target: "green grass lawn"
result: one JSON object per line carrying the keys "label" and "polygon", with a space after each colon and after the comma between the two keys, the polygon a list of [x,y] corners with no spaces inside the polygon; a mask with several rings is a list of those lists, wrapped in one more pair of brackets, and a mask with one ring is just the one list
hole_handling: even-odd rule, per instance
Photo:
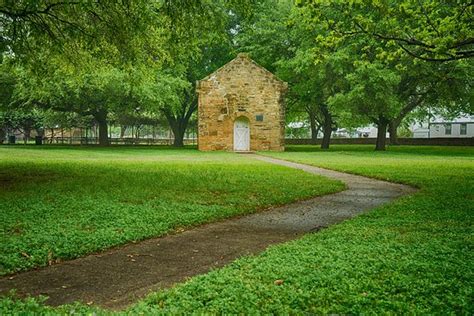
{"label": "green grass lawn", "polygon": [[[474,149],[455,147],[390,147],[387,152],[373,152],[373,146],[333,146],[330,151],[322,151],[310,146],[294,146],[284,153],[263,153],[275,157],[417,186],[420,191],[348,221],[288,243],[274,246],[258,256],[239,259],[228,266],[194,278],[173,288],[155,293],[130,308],[127,313],[181,314],[196,313],[283,314],[326,313],[347,314],[458,314],[472,315],[474,311],[474,231],[473,227],[474,207]],[[94,310],[84,306],[66,306],[55,309],[45,307],[33,300],[21,301],[6,299],[0,302],[0,311],[27,311],[67,313],[73,309],[82,312]],[[284,280],[280,285],[275,284],[275,280]],[[95,310],[100,314],[106,311]]]}
{"label": "green grass lawn", "polygon": [[[387,152],[375,153],[372,146],[335,146],[329,151],[321,151],[314,147],[298,147],[289,147],[286,153],[264,153],[275,157],[409,184],[422,188],[416,195],[406,197],[351,220],[317,233],[307,235],[301,239],[271,248],[259,256],[240,259],[227,267],[193,279],[174,288],[154,294],[132,308],[132,312],[190,313],[208,312],[253,314],[257,313],[298,314],[306,312],[320,314],[461,314],[472,315],[474,311],[474,231],[473,227],[474,209],[474,148],[444,147],[391,147]],[[274,280],[283,280],[283,284],[275,285]]]}
{"label": "green grass lawn", "polygon": [[61,260],[70,259],[118,245],[168,233],[178,229],[233,216],[252,212],[261,209],[343,189],[343,184],[294,170],[270,165],[231,153],[202,153],[192,149],[177,150],[154,148],[140,148],[48,147],[2,146],[0,153],[0,275],[53,263]]}

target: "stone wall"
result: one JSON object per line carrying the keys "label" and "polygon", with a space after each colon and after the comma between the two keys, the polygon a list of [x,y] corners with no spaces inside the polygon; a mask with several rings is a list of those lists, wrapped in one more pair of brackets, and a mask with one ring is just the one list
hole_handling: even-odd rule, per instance
{"label": "stone wall", "polygon": [[283,100],[287,85],[265,69],[258,65],[245,54],[239,54],[236,58],[209,76],[198,82],[197,89],[199,98],[198,109],[198,148],[205,151],[214,150],[233,151],[233,141],[234,121],[238,118],[243,116],[249,120],[250,132],[250,151],[265,150],[274,150],[279,151],[284,150],[284,139],[285,117]]}

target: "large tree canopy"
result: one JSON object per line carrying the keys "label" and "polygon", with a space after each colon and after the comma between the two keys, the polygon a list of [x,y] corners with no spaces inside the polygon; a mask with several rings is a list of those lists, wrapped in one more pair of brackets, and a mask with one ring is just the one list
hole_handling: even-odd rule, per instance
{"label": "large tree canopy", "polygon": [[216,51],[214,46],[222,46],[222,42],[228,42],[228,19],[230,15],[242,14],[248,11],[247,2],[217,1],[153,1],[131,0],[118,2],[76,1],[8,1],[0,7],[1,37],[6,48],[4,52],[13,68],[17,70],[21,80],[16,93],[16,101],[9,105],[31,105],[94,116],[99,124],[100,144],[107,144],[107,118],[112,112],[129,113],[138,108],[149,113],[165,114],[177,138],[182,140],[187,123],[196,108],[193,83],[203,72],[195,68],[212,69],[217,62],[222,62],[222,51],[210,57],[208,51]]}
{"label": "large tree canopy", "polygon": [[324,0],[297,0],[298,4],[311,12],[311,18],[313,23],[323,26],[329,31],[333,41],[338,41],[345,37],[368,36],[396,47],[401,51],[417,59],[442,62],[474,57],[474,30],[473,26],[474,2],[468,1],[425,0],[380,1],[376,0],[364,1]]}
{"label": "large tree canopy", "polygon": [[107,144],[107,124],[112,119],[141,116],[141,119],[167,121],[175,136],[175,145],[182,146],[186,129],[197,108],[195,82],[233,58],[238,51],[249,52],[256,61],[289,83],[287,99],[289,117],[301,119],[301,113],[305,113],[315,140],[319,131],[323,132],[322,148],[328,148],[332,132],[337,127],[355,127],[373,122],[379,129],[377,149],[384,149],[385,129],[389,129],[392,143],[396,143],[397,128],[412,111],[451,114],[473,113],[472,75],[473,71],[473,4],[465,1],[426,0],[380,1],[306,0],[195,0],[155,0],[94,1],[90,0],[5,0],[0,2],[1,102],[3,109],[23,111],[40,108],[92,116],[99,125],[101,144]]}

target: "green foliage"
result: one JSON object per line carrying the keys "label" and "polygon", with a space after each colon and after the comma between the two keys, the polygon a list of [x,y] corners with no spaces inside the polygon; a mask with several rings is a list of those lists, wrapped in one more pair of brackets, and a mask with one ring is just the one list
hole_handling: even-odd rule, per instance
{"label": "green foliage", "polygon": [[234,17],[243,18],[251,13],[251,1],[139,1],[133,1],[98,3],[94,1],[70,1],[47,3],[39,1],[8,1],[0,6],[1,34],[12,53],[5,55],[13,66],[9,73],[15,73],[18,82],[15,87],[14,102],[9,106],[38,107],[93,116],[99,124],[100,144],[107,145],[107,121],[114,117],[125,117],[139,114],[143,119],[156,120],[164,113],[177,139],[181,138],[197,106],[194,83],[229,60],[232,49],[231,30]]}
{"label": "green foliage", "polygon": [[[257,313],[290,314],[308,313],[323,314],[358,314],[449,313],[470,314],[474,311],[470,298],[473,282],[472,227],[474,163],[472,148],[421,147],[395,147],[384,153],[373,153],[371,146],[335,146],[329,151],[321,151],[313,146],[295,146],[285,153],[267,153],[276,157],[418,186],[421,191],[346,222],[282,245],[274,246],[259,256],[240,259],[229,266],[195,278],[174,288],[153,294],[130,310],[134,313],[236,313],[252,314]],[[283,280],[282,285],[275,285],[275,280]]]}
{"label": "green foliage", "polygon": [[[16,56],[26,61],[40,62],[44,57],[34,49],[41,47],[41,52],[58,54],[77,62],[75,54],[79,50],[89,51],[98,59],[107,59],[109,63],[116,66],[131,63],[139,63],[148,62],[154,56],[154,62],[172,61],[171,50],[176,54],[188,54],[192,52],[193,43],[185,41],[185,34],[171,31],[183,26],[179,23],[189,22],[193,13],[191,5],[182,6],[179,10],[173,10],[175,4],[162,1],[151,2],[142,0],[117,2],[75,1],[47,2],[35,0],[26,1],[5,1],[0,7],[0,20],[2,24],[2,37],[7,39],[7,43]],[[189,20],[183,21],[182,16],[190,16]]]}
{"label": "green foliage", "polygon": [[15,297],[15,292],[11,292],[10,294],[0,300],[0,311],[5,315],[59,315],[110,315],[111,313],[97,308],[81,304],[75,304],[65,305],[55,308],[44,305],[46,297],[32,298],[30,297],[22,300]]}
{"label": "green foliage", "polygon": [[[298,2],[298,9],[294,9],[291,22],[293,38],[301,39],[292,48],[296,53],[287,65],[288,71],[302,82],[291,85],[296,93],[295,104],[302,104],[311,117],[311,108],[306,104],[325,103],[330,104],[329,111],[337,116],[337,122],[346,127],[361,126],[369,121],[379,125],[383,116],[382,130],[386,124],[390,124],[392,134],[410,112],[416,109],[430,107],[439,113],[455,115],[472,112],[472,66],[472,35],[466,19],[472,10],[472,6],[459,3],[446,5],[444,1],[434,0],[421,3],[414,1],[327,1],[303,0]],[[370,102],[374,96],[383,102]],[[454,20],[462,24],[458,30]],[[456,41],[464,45],[453,47]],[[310,65],[302,68],[297,65]],[[426,61],[444,61],[432,63]],[[308,103],[308,95],[312,97]],[[381,138],[386,133],[380,133]],[[329,72],[333,67],[335,71]]]}
{"label": "green foliage", "polygon": [[4,135],[2,135],[2,132],[8,134],[17,131],[24,133],[25,135],[29,137],[31,131],[41,129],[43,125],[43,121],[44,117],[42,113],[38,111],[27,111],[23,110],[11,111],[0,111],[0,138],[3,140]]}
{"label": "green foliage", "polygon": [[[309,234],[297,240],[270,248],[258,256],[241,258],[228,266],[194,278],[173,288],[154,293],[122,314],[166,314],[211,313],[256,314],[260,313],[289,314],[311,313],[322,314],[401,314],[405,313],[426,314],[472,314],[473,263],[472,216],[473,208],[474,170],[473,149],[469,147],[428,147],[404,146],[390,147],[388,152],[373,152],[371,146],[335,145],[327,152],[313,146],[290,146],[287,153],[265,153],[276,157],[412,185],[422,188],[419,192],[317,233]],[[49,308],[34,300],[19,300],[4,298],[0,304],[1,313],[11,312],[66,313],[74,309],[69,306]],[[110,314],[110,312],[82,306],[75,309],[83,313]],[[100,157],[113,156],[110,152],[100,151]],[[284,280],[280,285],[275,284],[275,280]],[[56,159],[62,159],[58,152]]]}
{"label": "green foliage", "polygon": [[[313,132],[320,130],[329,136],[334,127],[351,127],[369,123],[367,112],[380,114],[389,119],[393,130],[415,109],[431,107],[436,113],[450,116],[473,112],[472,87],[472,32],[468,26],[472,6],[461,3],[448,3],[438,0],[425,1],[421,4],[413,0],[381,2],[377,1],[301,0],[295,5],[291,0],[148,1],[142,0],[118,2],[75,1],[47,2],[35,0],[22,1],[4,1],[0,6],[2,66],[0,77],[0,102],[11,107],[43,107],[93,116],[99,124],[101,142],[106,140],[107,120],[119,117],[139,116],[145,120],[157,120],[164,115],[180,145],[185,131],[197,108],[195,82],[230,60],[238,50],[250,52],[252,57],[290,84],[287,100],[289,117],[299,118],[305,112]],[[377,96],[383,103],[368,102],[378,87]],[[430,63],[423,60],[440,60],[444,63]],[[400,77],[398,85],[391,79]],[[363,96],[359,88],[370,93]],[[360,111],[362,107],[372,107],[368,110]],[[386,81],[383,76],[390,73]]]}
{"label": "green foliage", "polygon": [[11,69],[15,72],[17,80],[14,90],[15,107],[50,109],[54,111],[79,114],[84,117],[91,116],[99,123],[100,130],[107,136],[107,122],[113,114],[120,116],[130,115],[139,112],[151,115],[156,113],[164,107],[174,108],[180,103],[180,92],[190,87],[189,83],[178,75],[171,74],[159,69],[156,65],[146,65],[140,64],[124,67],[112,67],[107,60],[96,60],[93,55],[86,51],[79,51],[76,59],[81,60],[79,68],[68,60],[58,56],[49,59],[47,63],[40,67],[28,65]]}
{"label": "green foliage", "polygon": [[335,107],[350,109],[352,113],[365,117],[372,122],[377,123],[381,116],[391,121],[400,111],[401,103],[396,94],[397,88],[401,77],[389,69],[384,68],[382,65],[375,63],[360,63],[352,73],[347,75],[348,88],[347,92],[339,93],[328,99],[328,102]]}
{"label": "green foliage", "polygon": [[43,110],[41,113],[42,120],[41,121],[41,127],[40,125],[42,131],[49,128],[58,128],[56,127],[65,128],[88,128],[92,127],[93,123],[93,117],[89,116],[80,115],[76,113],[62,112],[58,112],[50,110]]}
{"label": "green foliage", "polygon": [[[51,62],[48,69],[39,76],[35,76],[32,72],[25,72],[18,88],[18,97],[28,104],[68,112],[74,112],[85,115],[93,115],[102,110],[118,113],[127,113],[139,108],[150,111],[156,111],[165,105],[172,106],[180,102],[176,92],[188,86],[187,82],[177,77],[160,72],[158,69],[135,66],[124,69],[110,67],[107,63],[100,64],[91,59],[80,68],[72,68],[60,60],[56,63]],[[44,81],[45,77],[51,81]]]}
{"label": "green foliage", "polygon": [[473,5],[468,1],[425,0],[421,2],[416,0],[390,1],[373,0],[369,1],[321,0],[297,0],[298,5],[309,11],[312,21],[327,30],[330,40],[325,39],[320,43],[333,45],[349,38],[360,37],[371,38],[384,43],[388,49],[383,52],[384,58],[391,60],[397,59],[402,54],[425,61],[440,62],[471,58],[473,57],[474,33],[472,26]]}
{"label": "green foliage", "polygon": [[255,3],[254,13],[250,18],[239,21],[238,25],[238,31],[235,36],[236,47],[240,51],[250,53],[252,58],[260,64],[272,72],[276,72],[278,68],[278,63],[292,55],[291,49],[296,49],[293,42],[295,39],[289,31],[287,24],[293,8],[292,1],[286,0],[267,0]]}
{"label": "green foliage", "polygon": [[[279,77],[289,83],[289,90],[286,97],[287,101],[287,117],[300,119],[302,112],[306,115],[314,134],[317,128],[325,126],[322,131],[326,134],[330,134],[337,123],[342,123],[346,121],[348,111],[341,107],[337,108],[331,108],[328,102],[329,98],[341,90],[345,83],[344,75],[352,68],[352,59],[346,50],[333,51],[325,57],[323,62],[315,62],[319,55],[316,39],[320,29],[317,25],[310,23],[305,10],[294,7],[292,1],[282,0],[270,0],[259,3],[257,12],[250,21],[244,21],[240,31],[236,36],[236,40],[239,50],[250,52],[252,57],[270,70],[276,72]],[[351,117],[350,122],[355,123],[355,118]]]}
{"label": "green foliage", "polygon": [[16,83],[16,77],[10,72],[7,64],[2,62],[0,65],[0,109],[4,109],[8,107],[13,100],[13,95]]}
{"label": "green foliage", "polygon": [[194,150],[124,149],[61,148],[47,147],[41,149],[13,148],[0,148],[0,182],[3,188],[0,193],[0,274],[5,274],[79,256],[129,242],[162,235],[181,227],[188,227],[232,216],[250,213],[269,206],[283,204],[300,199],[336,191],[342,188],[341,184],[293,170],[269,165],[227,153],[206,154]]}

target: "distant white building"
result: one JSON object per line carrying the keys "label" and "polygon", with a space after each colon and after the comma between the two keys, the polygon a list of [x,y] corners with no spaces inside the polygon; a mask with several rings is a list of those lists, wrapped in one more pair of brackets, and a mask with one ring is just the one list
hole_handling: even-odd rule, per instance
{"label": "distant white building", "polygon": [[[417,122],[413,123],[408,127],[411,132],[413,138],[470,138],[474,137],[474,116],[463,116],[451,120],[447,120],[441,117],[437,117],[429,122]],[[354,129],[340,128],[333,132],[332,136],[336,138],[377,138],[377,128],[374,124]],[[304,129],[306,132],[303,137],[311,137],[311,132],[307,124],[300,122],[293,122],[288,124],[289,129]],[[318,138],[324,137],[321,129],[318,134]],[[389,138],[389,132],[387,131],[386,137]]]}
{"label": "distant white building", "polygon": [[462,116],[464,117],[459,117],[452,120],[446,120],[443,118],[437,118],[428,123],[420,123],[412,125],[413,138],[467,138],[474,137],[474,116]]}

